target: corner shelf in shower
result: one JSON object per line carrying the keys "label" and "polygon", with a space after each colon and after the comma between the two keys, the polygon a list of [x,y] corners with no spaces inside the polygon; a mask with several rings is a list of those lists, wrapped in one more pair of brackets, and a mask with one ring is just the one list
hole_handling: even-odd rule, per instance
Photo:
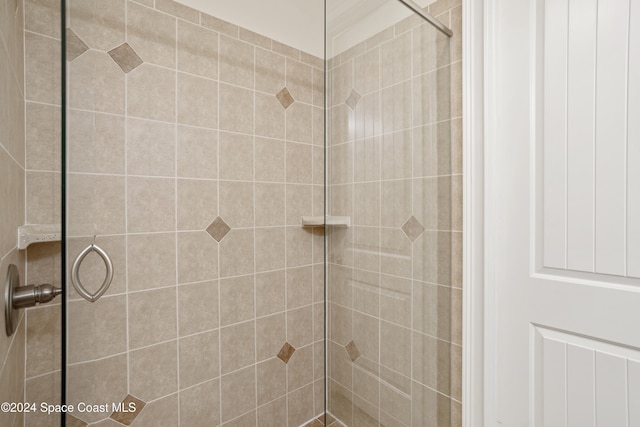
{"label": "corner shelf in shower", "polygon": [[350,227],[350,217],[346,216],[326,216],[326,225],[325,222],[325,216],[302,216],[302,227],[317,227],[327,225],[327,226]]}
{"label": "corner shelf in shower", "polygon": [[18,249],[23,250],[27,248],[31,244],[35,243],[61,241],[61,228],[59,224],[29,224],[31,225],[20,226],[18,229]]}

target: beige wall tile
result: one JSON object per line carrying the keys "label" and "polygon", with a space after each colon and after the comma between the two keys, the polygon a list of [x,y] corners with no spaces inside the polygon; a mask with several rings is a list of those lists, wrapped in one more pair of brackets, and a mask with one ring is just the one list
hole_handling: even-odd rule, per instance
{"label": "beige wall tile", "polygon": [[218,106],[215,101],[218,97],[218,86],[215,81],[182,73],[178,73],[178,77],[177,88],[178,92],[177,107],[177,117],[178,123],[209,128],[217,128],[218,124]]}
{"label": "beige wall tile", "polygon": [[[329,148],[329,179],[332,185],[350,183],[354,182],[354,152],[355,144],[347,143],[345,144],[335,145]],[[362,174],[358,173],[358,178],[360,178]]]}
{"label": "beige wall tile", "polygon": [[313,125],[312,116],[313,106],[308,105],[297,102],[294,102],[286,111],[286,134],[287,140],[291,141],[302,142],[311,144],[313,142],[312,123]]}
{"label": "beige wall tile", "polygon": [[[107,53],[94,50],[89,50],[69,64],[68,70],[69,80],[69,88],[68,105],[72,108],[123,115],[125,110],[125,76],[121,69]],[[144,65],[133,71],[134,72],[144,67]]]}
{"label": "beige wall tile", "polygon": [[255,160],[255,181],[278,182],[284,182],[285,148],[285,141],[256,137],[255,146],[256,157]]}
{"label": "beige wall tile", "polygon": [[380,211],[381,207],[380,182],[373,182],[371,183],[359,183],[354,185],[354,210],[353,221],[354,225],[367,226],[380,226]]}
{"label": "beige wall tile", "polygon": [[163,11],[169,14],[195,23],[199,23],[200,16],[199,11],[183,5],[172,0],[157,0],[155,3],[155,7],[159,10]]}
{"label": "beige wall tile", "polygon": [[[256,394],[255,365],[227,375],[221,377],[221,405],[222,421],[224,422],[232,419],[255,408],[256,403]],[[252,418],[255,420],[255,413]]]}
{"label": "beige wall tile", "polygon": [[129,235],[127,241],[127,253],[130,261],[127,263],[128,285],[128,291],[136,291],[175,285],[176,281],[176,235],[172,233],[161,234],[151,234]]}
{"label": "beige wall tile", "polygon": [[[80,402],[91,404],[102,404],[106,402],[119,402],[127,392],[127,355],[119,355],[82,364],[67,366],[67,385],[68,389],[67,402],[75,407]],[[76,417],[86,422],[94,422],[104,418],[104,414],[99,413],[77,412]]]}
{"label": "beige wall tile", "polygon": [[313,384],[308,385],[295,391],[291,391],[288,395],[288,401],[287,405],[288,409],[288,415],[289,425],[296,426],[301,425],[314,417],[313,408]]}
{"label": "beige wall tile", "polygon": [[309,216],[313,214],[312,204],[313,188],[311,185],[307,185],[287,184],[286,189],[286,213],[287,225],[297,226],[301,224],[301,216]]}
{"label": "beige wall tile", "polygon": [[300,51],[296,49],[289,46],[283,44],[272,39],[272,51],[276,52],[286,56],[291,59],[300,60]]}
{"label": "beige wall tile", "polygon": [[[67,186],[69,197],[67,203],[69,235],[120,234],[125,232],[125,181],[123,177],[117,176],[89,175],[73,175],[67,176]],[[54,188],[57,195],[59,188]]]}
{"label": "beige wall tile", "polygon": [[209,28],[221,33],[229,35],[237,38],[239,30],[237,25],[235,25],[204,13],[201,13],[201,25],[207,28]]}
{"label": "beige wall tile", "polygon": [[[2,220],[0,224],[0,256],[3,256],[15,247],[17,227],[23,225],[25,218],[25,172],[0,146],[0,175],[2,179],[0,186],[0,196],[4,201],[0,207],[0,213]],[[59,204],[59,198],[49,193],[54,189],[60,189],[54,185],[59,183],[59,175],[49,174],[27,174],[27,183],[32,183],[37,190],[38,195],[42,194],[42,200],[36,196],[27,197],[26,205],[30,213],[26,219],[52,219],[59,218],[54,209],[56,200]]]}
{"label": "beige wall tile", "polygon": [[125,41],[125,0],[120,0],[108,2],[104,2],[99,0],[90,0],[88,1],[74,1],[70,3],[70,9],[69,13],[71,28],[92,48],[107,51],[121,44]]}
{"label": "beige wall tile", "polygon": [[210,235],[203,231],[199,232],[182,232],[178,233],[178,283],[182,284],[216,279],[218,272],[218,244]]}
{"label": "beige wall tile", "polygon": [[214,281],[200,283],[187,285],[182,285],[178,287],[178,335],[183,336],[210,330],[218,327],[219,323],[218,306],[218,283]]}
{"label": "beige wall tile", "polygon": [[285,58],[282,56],[267,50],[255,48],[256,62],[255,88],[259,91],[274,95],[280,91],[285,85]]}
{"label": "beige wall tile", "polygon": [[145,62],[161,65],[166,67],[175,68],[176,47],[176,19],[168,15],[156,11],[152,9],[129,2],[127,10],[127,40],[130,45]]}
{"label": "beige wall tile", "polygon": [[366,357],[370,361],[382,361],[383,355],[385,348],[393,347],[391,342],[381,338],[384,331],[381,325],[384,324],[377,318],[363,314],[354,311],[352,315],[353,317],[353,340],[362,357]]}
{"label": "beige wall tile", "polygon": [[449,341],[451,336],[451,306],[452,302],[451,289],[444,286],[440,286],[422,282],[414,281],[413,286],[414,311],[413,314],[413,329],[438,338]]}
{"label": "beige wall tile", "polygon": [[412,393],[413,403],[411,412],[413,421],[412,426],[421,426],[423,422],[427,422],[431,425],[450,425],[451,408],[451,403],[450,399],[440,394],[433,390],[423,386],[414,381],[412,384]]}
{"label": "beige wall tile", "polygon": [[220,379],[215,379],[185,390],[180,391],[180,421],[186,425],[197,427],[206,427],[218,424],[220,419]]}
{"label": "beige wall tile", "polygon": [[135,69],[128,74],[127,95],[127,100],[128,104],[127,111],[129,116],[172,122],[175,120],[176,104],[176,76],[175,71],[170,70],[145,63]]}
{"label": "beige wall tile", "polygon": [[250,227],[254,225],[254,182],[243,182],[221,181],[219,185],[220,197],[220,215],[230,227]]}
{"label": "beige wall tile", "polygon": [[286,85],[295,100],[304,103],[311,104],[313,100],[312,98],[313,92],[312,90],[313,86],[312,67],[306,64],[287,58],[286,65]]}
{"label": "beige wall tile", "polygon": [[146,410],[142,412],[132,425],[135,427],[170,427],[178,424],[178,416],[179,412],[178,407],[178,394],[174,394],[150,403],[144,407]]}
{"label": "beige wall tile", "polygon": [[132,177],[128,179],[127,188],[127,227],[129,232],[141,232],[170,231],[175,229],[175,180],[171,179],[151,178],[134,178]]}
{"label": "beige wall tile", "polygon": [[221,354],[221,366],[222,374],[226,374],[253,364],[257,361],[255,359],[256,349],[256,322],[252,320],[247,322],[221,328],[220,330]]}
{"label": "beige wall tile", "polygon": [[378,317],[380,317],[380,300],[381,298],[380,277],[379,273],[375,272],[364,271],[359,269],[354,269],[353,278],[353,308],[358,311]]}
{"label": "beige wall tile", "polygon": [[332,415],[348,425],[351,425],[353,419],[352,408],[352,401],[353,399],[351,391],[342,386],[336,382],[329,380],[328,403],[328,408]]}
{"label": "beige wall tile", "polygon": [[254,275],[242,276],[220,280],[220,318],[221,326],[225,326],[249,320],[254,318],[254,301],[255,297],[254,284]]}
{"label": "beige wall tile", "polygon": [[463,291],[460,289],[452,289],[451,298],[451,342],[458,345],[462,345],[462,331],[463,301],[462,303],[463,295]]}
{"label": "beige wall tile", "polygon": [[220,277],[228,277],[246,274],[250,274],[254,272],[254,229],[243,229],[241,230],[231,230],[220,244]]}
{"label": "beige wall tile", "polygon": [[413,75],[415,76],[429,72],[435,69],[449,64],[450,60],[450,39],[442,34],[433,25],[425,24],[414,28],[413,33],[413,50],[414,54]]}
{"label": "beige wall tile", "polygon": [[254,177],[254,144],[253,137],[247,135],[243,135],[224,132],[219,132],[220,179],[252,181]]}
{"label": "beige wall tile", "polygon": [[280,313],[271,316],[260,318],[256,320],[256,354],[258,362],[269,359],[276,356],[286,341],[286,317],[284,313]]}
{"label": "beige wall tile", "polygon": [[27,328],[26,355],[27,353],[26,366],[26,377],[33,377],[60,369],[60,344],[61,340],[60,335],[60,305],[43,307],[36,310],[27,310],[26,315],[28,321]]}
{"label": "beige wall tile", "polygon": [[313,355],[313,345],[308,345],[297,349],[296,351],[286,365],[287,373],[287,386],[289,391],[297,390],[298,389],[313,382]]}
{"label": "beige wall tile", "polygon": [[195,25],[179,20],[178,23],[178,70],[187,72],[209,78],[217,79],[218,75],[218,33],[203,28],[199,26]]}
{"label": "beige wall tile", "polygon": [[[325,338],[325,310],[324,303],[317,303],[313,305],[313,341],[317,345],[319,341],[321,343]],[[322,375],[318,369],[318,360],[316,360],[314,367],[316,374]],[[314,378],[318,379],[318,376],[314,374]],[[318,356],[317,352],[315,356]]]}
{"label": "beige wall tile", "polygon": [[255,425],[255,421],[257,415],[255,410],[247,413],[237,418],[223,424],[222,427],[251,427]]}
{"label": "beige wall tile", "polygon": [[[272,138],[284,139],[285,135],[285,111],[276,97],[270,94],[263,94],[256,91],[255,98],[255,131],[256,135]],[[289,114],[287,109],[287,111],[287,117]],[[292,105],[290,109],[294,107]]]}
{"label": "beige wall tile", "polygon": [[328,280],[331,285],[328,290],[328,296],[330,301],[334,303],[339,304],[345,307],[352,308],[353,306],[353,278],[354,274],[353,269],[343,266],[331,264],[329,269]]}
{"label": "beige wall tile", "polygon": [[313,341],[313,310],[312,306],[306,306],[304,307],[287,311],[287,341],[297,349],[312,343]]}
{"label": "beige wall tile", "polygon": [[276,184],[256,183],[255,194],[255,202],[256,226],[281,226],[285,225],[285,185],[281,184]]}
{"label": "beige wall tile", "polygon": [[[174,393],[178,390],[177,373],[177,341],[168,342],[138,350],[131,351],[129,357],[130,358],[129,383],[130,393],[146,402]],[[153,359],[153,363],[148,362]]]}
{"label": "beige wall tile", "polygon": [[[68,144],[67,153],[69,171],[74,172],[124,174],[125,170],[125,122],[124,117],[107,114],[94,113],[70,109],[67,113],[67,125]],[[52,127],[43,129],[51,138],[55,138],[59,131],[60,123],[54,122]],[[59,150],[59,139],[51,142],[56,146],[55,150]],[[33,144],[41,148],[41,143],[36,140]],[[38,162],[37,166],[47,166]],[[28,157],[31,161],[32,155],[28,153]],[[34,161],[38,161],[38,157],[34,157]],[[50,157],[49,162],[55,159]],[[59,167],[50,170],[59,170]]]}
{"label": "beige wall tile", "polygon": [[297,267],[311,264],[312,259],[311,254],[311,232],[298,226],[296,227],[287,227],[286,232],[286,247],[287,267]]}
{"label": "beige wall tile", "polygon": [[286,273],[287,287],[287,309],[292,309],[308,305],[312,303],[313,286],[312,279],[312,269],[311,265],[306,267],[296,268],[288,268]]}
{"label": "beige wall tile", "polygon": [[208,180],[177,179],[177,225],[179,230],[199,230],[206,229],[217,216],[217,211],[218,199],[217,194],[218,186],[216,181]]}
{"label": "beige wall tile", "polygon": [[30,32],[25,32],[25,98],[28,100],[59,105],[60,101],[60,42],[53,39],[38,35]]}
{"label": "beige wall tile", "polygon": [[258,406],[263,405],[279,398],[286,394],[287,365],[278,358],[274,357],[261,363],[258,363],[256,367],[257,371],[257,398]]}
{"label": "beige wall tile", "polygon": [[412,298],[412,284],[411,280],[385,275],[381,275],[380,300],[380,315],[381,319],[400,325],[407,327],[411,327]]}
{"label": "beige wall tile", "polygon": [[[57,372],[48,374],[30,379],[25,382],[25,399],[31,402],[55,402],[60,401],[60,379],[61,375],[59,371]],[[39,412],[25,413],[25,425],[38,425],[46,427],[54,427],[59,425],[60,421],[59,417],[51,417],[45,413]]]}
{"label": "beige wall tile", "polygon": [[[26,283],[49,283],[60,288],[61,267],[60,252],[60,242],[44,242],[38,245],[32,245],[24,255],[29,266],[26,276],[20,273]],[[16,252],[14,257],[5,258],[5,263],[14,263],[18,262],[19,270],[21,269],[20,265],[25,259],[19,259]],[[118,277],[114,271],[114,288],[117,288],[118,280],[124,286],[123,276]],[[70,251],[73,246],[73,240],[70,240]]]}
{"label": "beige wall tile", "polygon": [[438,232],[426,231],[421,236],[417,238],[414,244],[414,251],[413,256],[415,260],[413,276],[416,279],[448,286],[451,284],[451,232]]}
{"label": "beige wall tile", "polygon": [[219,353],[220,355],[219,342],[219,330],[213,331],[182,338],[178,341],[179,349],[179,385],[180,389],[189,387],[220,376]]}
{"label": "beige wall tile", "polygon": [[175,153],[176,137],[175,126],[171,124],[139,119],[127,119],[127,172],[131,175],[164,176],[175,176]]}
{"label": "beige wall tile", "polygon": [[353,322],[352,317],[352,311],[349,309],[335,304],[331,304],[329,313],[330,317],[329,322],[329,339],[344,346],[349,343],[352,339],[353,334],[352,329]]}
{"label": "beige wall tile", "polygon": [[284,311],[285,307],[285,270],[280,270],[260,274],[256,274],[256,316],[259,317]]}
{"label": "beige wall tile", "polygon": [[288,142],[286,146],[286,179],[287,183],[297,183],[312,184],[312,148],[310,145],[293,143]]}
{"label": "beige wall tile", "polygon": [[396,229],[381,229],[381,245],[384,251],[395,256],[381,256],[381,272],[388,274],[404,277],[410,277],[412,268],[411,257],[411,243],[403,231]]}
{"label": "beige wall tile", "polygon": [[102,298],[94,304],[87,304],[84,300],[68,302],[67,323],[68,344],[67,353],[67,363],[73,363],[99,359],[127,351],[127,332],[126,317],[121,315],[126,312],[126,297],[120,294],[119,296],[107,297]]}
{"label": "beige wall tile", "polygon": [[177,173],[179,177],[216,179],[218,168],[218,132],[211,130],[182,126],[178,126],[177,147]]}
{"label": "beige wall tile", "polygon": [[254,130],[254,95],[253,91],[246,89],[221,83],[219,86],[219,102],[222,107],[219,112],[220,120],[219,125],[221,130],[236,132],[247,134],[252,134]]}
{"label": "beige wall tile", "polygon": [[287,420],[286,403],[287,405],[286,397],[282,397],[271,402],[259,408],[258,409],[258,425],[266,427],[279,427],[287,424]]}
{"label": "beige wall tile", "polygon": [[[55,171],[60,171],[60,147],[60,108],[41,104],[30,103],[26,103],[26,119],[27,123],[25,136],[26,147],[27,169],[33,169]],[[116,158],[118,151],[118,145],[116,140],[113,147]],[[72,139],[70,134],[70,143]]]}
{"label": "beige wall tile", "polygon": [[177,334],[176,325],[176,291],[175,287],[170,287],[157,290],[146,291],[129,294],[128,301],[129,347],[133,349],[158,343],[176,338]]}
{"label": "beige wall tile", "polygon": [[50,36],[56,38],[60,38],[60,3],[52,0],[26,0],[24,3],[25,29],[34,32]]}
{"label": "beige wall tile", "polygon": [[222,35],[220,39],[220,81],[248,88],[254,88],[254,72],[255,62],[253,45],[239,40]]}
{"label": "beige wall tile", "polygon": [[451,344],[426,335],[414,332],[413,337],[412,348],[413,378],[420,383],[440,392],[446,395],[450,395],[451,385]]}
{"label": "beige wall tile", "polygon": [[241,27],[240,26],[239,37],[240,39],[249,42],[257,47],[261,47],[265,49],[271,49],[272,42],[271,39],[259,34]]}
{"label": "beige wall tile", "polygon": [[285,231],[284,227],[271,227],[267,228],[255,228],[255,252],[256,272],[277,270],[285,267]]}

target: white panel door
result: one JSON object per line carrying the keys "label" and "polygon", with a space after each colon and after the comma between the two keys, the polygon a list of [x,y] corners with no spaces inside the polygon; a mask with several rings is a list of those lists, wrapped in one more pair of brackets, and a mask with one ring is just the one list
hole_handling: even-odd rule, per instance
{"label": "white panel door", "polygon": [[487,293],[486,406],[486,426],[587,427],[640,427],[640,0],[490,0],[487,13],[486,92],[486,242],[485,265]]}

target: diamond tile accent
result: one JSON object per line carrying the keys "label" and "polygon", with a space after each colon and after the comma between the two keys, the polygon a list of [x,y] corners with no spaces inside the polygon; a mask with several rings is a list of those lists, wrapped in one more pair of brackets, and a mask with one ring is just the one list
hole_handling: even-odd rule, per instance
{"label": "diamond tile accent", "polygon": [[361,95],[355,90],[353,88],[349,96],[345,102],[350,109],[353,111],[361,98]]}
{"label": "diamond tile accent", "polygon": [[285,342],[285,343],[279,352],[277,356],[279,358],[285,363],[289,363],[288,362],[294,353],[296,349],[287,342]]}
{"label": "diamond tile accent", "polygon": [[345,348],[349,356],[354,363],[360,356],[360,353],[354,341],[352,341],[346,345]]}
{"label": "diamond tile accent", "polygon": [[206,230],[216,241],[220,242],[227,234],[231,229],[224,221],[221,217],[217,217],[209,226]]}
{"label": "diamond tile accent", "polygon": [[74,60],[88,50],[89,50],[89,46],[70,28],[66,28],[66,58],[69,63]]}
{"label": "diamond tile accent", "polygon": [[127,426],[131,424],[140,413],[146,404],[146,403],[130,395],[127,395],[120,405],[121,411],[115,412],[111,414],[110,418]]}
{"label": "diamond tile accent", "polygon": [[425,229],[423,225],[412,215],[404,224],[401,228],[410,240],[413,242],[423,233]]}
{"label": "diamond tile accent", "polygon": [[284,87],[276,96],[279,101],[286,110],[294,101],[293,97],[292,96],[286,87]]}
{"label": "diamond tile accent", "polygon": [[122,70],[126,73],[128,73],[136,68],[142,64],[143,62],[136,52],[126,42],[121,45],[115,48],[108,52],[111,57]]}

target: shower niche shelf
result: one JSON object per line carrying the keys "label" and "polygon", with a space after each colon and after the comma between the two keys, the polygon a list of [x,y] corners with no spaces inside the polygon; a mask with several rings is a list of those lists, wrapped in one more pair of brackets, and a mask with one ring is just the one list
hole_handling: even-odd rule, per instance
{"label": "shower niche shelf", "polygon": [[18,249],[23,250],[27,248],[31,244],[36,243],[60,241],[61,239],[61,227],[57,224],[29,224],[31,225],[20,226],[18,229]]}
{"label": "shower niche shelf", "polygon": [[[302,216],[302,227],[317,227],[326,225],[329,226],[346,227],[350,227],[350,217],[346,216]],[[324,222],[326,217],[326,223]]]}

